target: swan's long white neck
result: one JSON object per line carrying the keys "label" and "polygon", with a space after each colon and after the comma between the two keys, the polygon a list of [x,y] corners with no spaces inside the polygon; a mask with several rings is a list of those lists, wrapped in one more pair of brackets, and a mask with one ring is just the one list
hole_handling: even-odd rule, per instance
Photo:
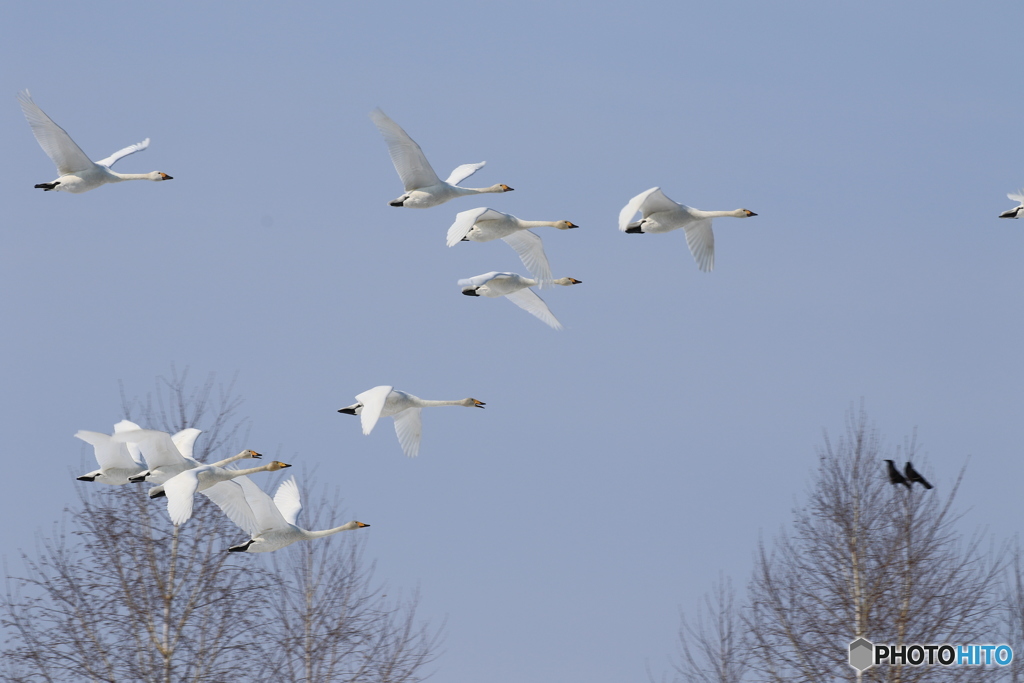
{"label": "swan's long white neck", "polygon": [[456,406],[465,405],[464,400],[453,400],[449,401],[443,400],[427,400],[416,397],[412,402],[418,407]]}
{"label": "swan's long white neck", "polygon": [[450,186],[461,195],[466,195],[484,193],[501,193],[505,191],[500,184],[485,188],[469,188],[456,185]]}
{"label": "swan's long white neck", "polygon": [[747,217],[743,209],[739,209],[730,211],[704,211],[697,209],[690,208],[691,215],[700,218],[729,217]]}
{"label": "swan's long white neck", "polygon": [[546,227],[556,227],[558,222],[550,221],[528,221],[519,219],[518,222],[520,226],[525,228]]}
{"label": "swan's long white neck", "polygon": [[272,463],[257,467],[238,470],[227,470],[230,474],[230,478],[234,478],[240,476],[258,473],[266,471],[275,471]]}
{"label": "swan's long white neck", "polygon": [[131,180],[160,180],[159,174],[154,177],[154,173],[132,174],[123,174],[107,169],[110,174],[114,179],[110,182],[117,182]]}
{"label": "swan's long white neck", "polygon": [[249,451],[245,450],[236,455],[232,456],[211,464],[215,466],[222,467],[235,461],[249,457],[248,455]]}
{"label": "swan's long white neck", "polygon": [[320,538],[344,531],[358,529],[358,524],[353,521],[341,526],[326,530],[310,531],[302,529],[299,529],[302,533],[303,538],[308,540],[313,539]]}

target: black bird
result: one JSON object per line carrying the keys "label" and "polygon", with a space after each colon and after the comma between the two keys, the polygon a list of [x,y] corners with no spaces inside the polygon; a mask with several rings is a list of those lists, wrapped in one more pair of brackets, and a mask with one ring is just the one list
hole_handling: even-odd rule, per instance
{"label": "black bird", "polygon": [[893,460],[886,459],[888,476],[890,483],[895,485],[902,484],[908,488],[911,488],[911,484],[907,480],[894,465]]}
{"label": "black bird", "polygon": [[[921,483],[926,489],[932,489],[933,487],[928,481],[924,479],[922,475],[913,468],[912,464],[908,461],[905,466],[905,476],[908,481]],[[908,484],[909,487],[912,484]]]}

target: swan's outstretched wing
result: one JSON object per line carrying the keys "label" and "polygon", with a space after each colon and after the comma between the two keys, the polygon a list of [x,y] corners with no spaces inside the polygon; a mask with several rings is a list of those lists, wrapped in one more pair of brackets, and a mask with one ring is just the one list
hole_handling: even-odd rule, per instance
{"label": "swan's outstretched wing", "polygon": [[552,275],[546,254],[545,254],[541,237],[529,230],[521,230],[501,238],[517,252],[524,265],[530,272],[535,280],[552,280]]}
{"label": "swan's outstretched wing", "polygon": [[256,520],[256,531],[250,534],[254,537],[267,531],[287,529],[289,524],[276,505],[273,499],[246,476],[234,478],[234,481],[238,481],[242,488]]}
{"label": "swan's outstretched wing", "polygon": [[404,185],[405,190],[409,191],[439,184],[440,180],[430,165],[418,144],[396,123],[378,108],[371,112],[370,117],[384,138],[392,161]]}
{"label": "swan's outstretched wing", "polygon": [[687,243],[701,271],[710,272],[714,265],[714,236],[712,230],[712,219],[705,218],[688,223],[684,227]]}
{"label": "swan's outstretched wing", "polygon": [[111,435],[90,431],[80,430],[73,436],[93,446],[96,459],[101,469],[134,469],[140,465],[130,455],[127,444],[114,441]]}
{"label": "swan's outstretched wing", "polygon": [[246,496],[240,481],[249,479],[244,475],[228,481],[220,482],[201,492],[216,504],[232,522],[254,537],[260,530],[256,517]]}
{"label": "swan's outstretched wing", "polygon": [[280,512],[285,521],[294,526],[297,522],[298,516],[301,510],[301,496],[294,476],[293,476],[281,483],[276,492],[273,501],[274,504]]}
{"label": "swan's outstretched wing", "polygon": [[459,243],[471,230],[477,221],[489,213],[501,214],[486,207],[479,207],[458,213],[454,222],[450,227],[447,233],[447,246],[452,247]]}
{"label": "swan's outstretched wing", "polygon": [[456,167],[445,181],[447,184],[456,185],[466,179],[485,166],[486,162],[464,164]]}
{"label": "swan's outstretched wing", "polygon": [[506,295],[506,298],[516,305],[530,313],[544,322],[556,330],[560,330],[564,328],[557,319],[551,312],[546,304],[540,296],[528,288],[524,288]]}
{"label": "swan's outstretched wing", "polygon": [[393,386],[378,386],[364,392],[355,397],[363,406],[360,415],[362,430],[364,435],[369,435],[372,431],[380,416],[388,396],[392,392]]}
{"label": "swan's outstretched wing", "polygon": [[163,484],[164,490],[167,500],[168,512],[173,525],[179,525],[184,523],[192,516],[194,500],[194,496],[198,488],[199,483],[197,469],[190,469],[173,476]]}
{"label": "swan's outstretched wing", "polygon": [[139,429],[115,433],[112,438],[118,442],[133,443],[138,445],[149,469],[154,469],[158,467],[183,464],[187,461],[177,448],[169,434],[158,430]]}
{"label": "swan's outstretched wing", "polygon": [[129,146],[122,149],[101,160],[94,162],[98,165],[109,168],[120,159],[124,157],[147,148],[148,148],[151,139],[147,138],[142,141]]}
{"label": "swan's outstretched wing", "polygon": [[457,285],[464,288],[469,287],[478,287],[483,285],[495,278],[502,275],[509,275],[509,273],[503,273],[495,271],[493,271],[473,277],[458,280]]}
{"label": "swan's outstretched wing", "polygon": [[[114,433],[137,430],[142,429],[139,425],[128,420],[122,420],[114,425]],[[143,465],[144,461],[140,449],[136,443],[125,443],[131,458],[139,465]]]}
{"label": "swan's outstretched wing", "polygon": [[19,102],[37,140],[44,151],[55,164],[60,175],[84,171],[93,167],[93,163],[64,130],[47,116],[33,101],[28,90],[23,90],[18,95]]}
{"label": "swan's outstretched wing", "polygon": [[678,209],[681,205],[666,197],[659,187],[654,187],[632,198],[626,206],[620,211],[619,220],[619,230],[625,232],[634,215],[639,211],[644,218],[653,213]]}
{"label": "swan's outstretched wing", "polygon": [[201,430],[193,428],[187,428],[178,432],[171,437],[173,443],[181,455],[186,458],[194,459],[193,454],[194,444],[198,436],[202,433]]}
{"label": "swan's outstretched wing", "polygon": [[422,431],[421,408],[409,408],[394,415],[395,430],[404,453],[410,457],[416,457],[419,451]]}

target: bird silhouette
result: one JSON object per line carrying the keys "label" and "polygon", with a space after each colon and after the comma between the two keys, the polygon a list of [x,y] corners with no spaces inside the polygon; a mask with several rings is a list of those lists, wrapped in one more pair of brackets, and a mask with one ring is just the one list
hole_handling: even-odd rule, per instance
{"label": "bird silhouette", "polygon": [[908,488],[911,488],[911,484],[907,480],[894,465],[894,461],[892,460],[886,459],[888,476],[890,483],[895,485],[902,484]]}
{"label": "bird silhouette", "polygon": [[[912,483],[908,483],[908,488],[914,482],[921,483],[925,489],[931,489],[934,487],[926,480],[925,480],[921,474],[915,470],[911,463],[908,461],[905,466],[905,479]],[[892,475],[890,473],[890,480]]]}

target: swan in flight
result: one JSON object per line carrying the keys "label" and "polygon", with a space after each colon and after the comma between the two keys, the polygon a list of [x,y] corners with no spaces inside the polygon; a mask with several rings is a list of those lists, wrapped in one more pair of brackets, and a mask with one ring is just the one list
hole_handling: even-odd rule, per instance
{"label": "swan in flight", "polygon": [[[269,471],[277,471],[291,466],[276,460],[254,468],[234,470],[221,467],[217,465],[202,465],[182,472],[167,480],[163,485],[164,491],[167,498],[168,513],[173,524],[177,526],[182,524],[192,517],[195,492],[203,492],[220,483],[246,475]],[[252,457],[260,457],[254,451],[244,451],[235,458]]]}
{"label": "swan in flight", "polygon": [[[714,265],[714,236],[712,230],[712,219],[716,217],[731,217],[744,218],[758,215],[746,209],[737,209],[733,211],[703,211],[677,203],[665,196],[659,187],[654,187],[636,196],[621,210],[619,218],[619,229],[624,232],[633,234],[646,233],[661,233],[684,228],[688,245],[701,271],[710,272]],[[629,222],[639,210],[643,219],[635,222]]]}
{"label": "swan in flight", "polygon": [[[172,477],[184,471],[196,468],[202,464],[193,458],[193,445],[201,431],[192,427],[179,432],[172,436],[165,431],[140,429],[115,433],[112,437],[115,441],[121,441],[137,444],[148,467],[127,479],[134,484],[146,481],[157,484],[163,484]],[[212,464],[221,467],[243,458],[258,458],[262,456],[254,451],[243,452]],[[157,486],[149,490],[148,495],[152,498],[162,497],[165,493],[164,486]]]}
{"label": "swan in flight", "polygon": [[92,162],[66,132],[44,113],[33,101],[28,90],[23,90],[18,95],[18,100],[38,142],[57,167],[59,177],[52,182],[36,184],[35,188],[76,193],[82,193],[96,188],[104,184],[132,180],[143,180],[161,181],[173,179],[169,174],[157,171],[143,174],[123,174],[112,171],[110,167],[121,158],[145,149],[149,146],[149,138],[124,148],[99,161]]}
{"label": "swan in flight", "polygon": [[544,281],[524,277],[515,273],[505,272],[490,272],[475,277],[459,280],[458,284],[462,289],[462,293],[467,296],[504,297],[524,310],[530,313],[554,329],[561,330],[563,326],[552,313],[542,298],[529,288],[534,286],[547,284],[569,286],[582,283],[578,280],[570,277]]}
{"label": "swan in flight", "polygon": [[[73,436],[91,445],[100,468],[76,478],[80,481],[97,482],[110,485],[123,485],[128,483],[130,477],[145,471],[146,467],[142,460],[139,448],[134,444],[114,441],[112,435],[79,429]],[[114,433],[141,429],[138,425],[127,420],[123,420],[114,426]]]}
{"label": "swan in flight", "polygon": [[250,541],[228,548],[232,552],[245,552],[254,553],[275,551],[301,540],[309,540],[328,536],[336,533],[371,526],[355,520],[328,530],[310,531],[295,525],[301,509],[300,492],[293,476],[279,486],[273,499],[246,476],[241,476],[229,482],[223,482],[204,491],[205,495],[218,505],[233,522],[250,535]]}
{"label": "swan in flight", "polygon": [[1012,200],[1018,202],[1018,206],[1010,210],[1004,212],[999,215],[1000,218],[1019,218],[1021,209],[1024,209],[1024,190],[1021,190],[1021,194],[1012,194],[1014,193],[1007,194],[1007,197]]}
{"label": "swan in flight", "polygon": [[393,417],[397,436],[403,451],[408,457],[416,457],[419,452],[422,428],[421,409],[425,407],[444,406],[459,406],[483,408],[486,404],[473,398],[452,401],[436,400],[425,400],[402,391],[396,390],[391,386],[377,386],[356,396],[357,403],[337,411],[341,413],[360,416],[363,435],[369,435],[380,417]]}
{"label": "swan in flight", "polygon": [[461,187],[457,185],[484,166],[486,162],[462,165],[456,168],[445,181],[441,181],[430,165],[418,144],[396,123],[378,108],[371,112],[370,117],[384,138],[392,161],[404,185],[405,193],[388,204],[395,207],[428,208],[439,205],[460,196],[484,193],[500,193],[513,191],[508,185],[499,184],[486,188],[471,188]]}
{"label": "swan in flight", "polygon": [[511,246],[519,255],[524,265],[536,279],[543,281],[551,280],[552,276],[541,238],[528,229],[535,227],[552,227],[563,230],[580,227],[568,220],[554,221],[525,221],[515,216],[483,207],[457,213],[455,222],[450,226],[447,235],[447,244],[450,248],[462,241],[486,242],[497,239],[501,239]]}

